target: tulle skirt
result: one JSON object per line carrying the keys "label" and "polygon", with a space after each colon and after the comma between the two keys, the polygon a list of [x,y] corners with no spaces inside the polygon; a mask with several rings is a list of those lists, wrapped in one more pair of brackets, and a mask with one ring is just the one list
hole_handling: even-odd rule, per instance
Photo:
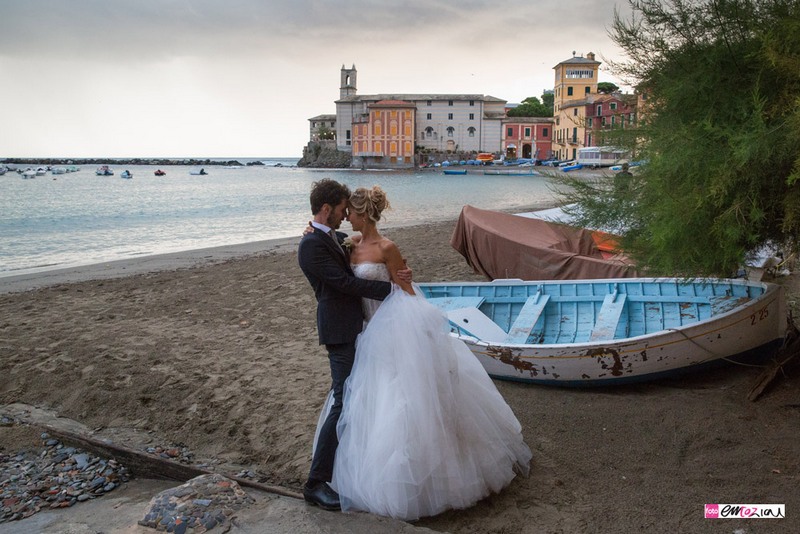
{"label": "tulle skirt", "polygon": [[449,335],[445,316],[423,298],[396,289],[382,304],[358,339],[355,364],[345,386],[344,407],[337,429],[339,440],[331,486],[339,492],[343,510],[359,510],[406,520],[435,515],[448,509],[469,507],[491,493],[500,491],[519,473],[527,475],[532,454],[522,438],[520,424],[476,358],[463,343]]}

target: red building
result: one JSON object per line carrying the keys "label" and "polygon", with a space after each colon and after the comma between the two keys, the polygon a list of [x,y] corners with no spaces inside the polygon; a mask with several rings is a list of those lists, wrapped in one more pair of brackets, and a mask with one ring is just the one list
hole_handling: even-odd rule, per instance
{"label": "red building", "polygon": [[508,117],[502,120],[502,132],[501,147],[506,159],[522,158],[527,159],[550,159],[552,152],[553,117]]}
{"label": "red building", "polygon": [[604,138],[604,133],[613,129],[633,127],[636,123],[637,95],[626,95],[618,93],[600,95],[585,105],[585,112],[586,122],[584,146],[589,147],[609,144],[609,140]]}

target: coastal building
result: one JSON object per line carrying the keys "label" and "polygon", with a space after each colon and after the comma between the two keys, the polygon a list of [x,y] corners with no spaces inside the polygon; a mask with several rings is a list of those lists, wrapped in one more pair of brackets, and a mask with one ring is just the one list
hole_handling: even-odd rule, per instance
{"label": "coastal building", "polygon": [[309,137],[310,141],[331,140],[335,139],[336,127],[336,115],[330,114],[322,114],[308,119],[309,123],[310,133]]}
{"label": "coastal building", "polygon": [[382,100],[367,105],[367,113],[354,117],[351,124],[352,139],[351,150],[353,167],[412,167],[414,163],[414,130],[416,106],[411,102],[396,100]]}
{"label": "coastal building", "polygon": [[554,107],[554,128],[553,149],[554,157],[558,159],[576,159],[579,148],[600,146],[613,144],[615,137],[612,132],[618,128],[629,128],[637,123],[637,96],[618,93],[604,94],[598,93],[597,84],[600,62],[595,60],[595,54],[589,52],[585,57],[575,56],[573,51],[573,57],[555,66]]}
{"label": "coastal building", "polygon": [[549,159],[552,154],[552,144],[553,118],[547,117],[508,117],[502,120],[502,132],[501,147],[506,159],[522,158],[529,159]]}
{"label": "coastal building", "polygon": [[396,138],[382,129],[381,142],[403,148],[403,155],[391,156],[391,151],[379,155],[374,148],[375,139],[370,150],[362,150],[362,143],[354,150],[356,139],[355,126],[358,125],[359,143],[365,142],[364,127],[370,123],[371,112],[384,109],[383,105],[403,105],[394,110],[399,113],[414,109],[411,131],[411,155],[425,149],[440,152],[499,152],[501,147],[501,135],[502,121],[505,117],[505,100],[490,96],[475,94],[386,94],[358,95],[357,90],[357,71],[354,64],[351,68],[342,67],[340,77],[340,97],[336,102],[336,132],[337,150],[362,158],[353,162],[353,166],[363,166],[367,157],[371,165],[406,167],[414,165],[413,156],[410,162],[406,159],[408,154],[405,148],[407,141],[405,124],[398,126]]}
{"label": "coastal building", "polygon": [[577,148],[585,146],[586,126],[586,108],[597,94],[597,85],[600,62],[595,60],[595,53],[588,53],[586,57],[575,56],[573,51],[573,57],[560,63],[553,67],[555,72],[554,95],[554,126],[553,151],[556,159],[574,159],[577,155]]}
{"label": "coastal building", "polygon": [[626,95],[618,93],[604,95],[599,95],[587,104],[583,112],[586,117],[586,125],[584,141],[584,146],[588,147],[615,144],[616,138],[614,130],[633,127],[636,123],[637,95]]}

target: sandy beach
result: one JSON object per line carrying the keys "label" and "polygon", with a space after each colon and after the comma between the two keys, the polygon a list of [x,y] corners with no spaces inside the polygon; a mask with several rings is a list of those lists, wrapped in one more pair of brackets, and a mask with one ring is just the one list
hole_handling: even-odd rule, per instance
{"label": "sandy beach", "polygon": [[[255,470],[265,483],[298,489],[309,470],[311,445],[318,414],[330,381],[325,350],[317,344],[314,295],[296,263],[296,239],[237,248],[203,251],[0,280],[0,404],[25,403],[82,423],[98,437],[108,437],[135,449],[151,443],[186,445],[202,461],[232,472],[244,468]],[[762,369],[731,365],[678,378],[609,389],[562,389],[495,381],[498,389],[516,413],[533,454],[531,475],[469,509],[418,521],[415,526],[456,533],[733,532],[793,532],[800,503],[797,489],[800,472],[800,380],[796,374],[783,377],[756,403],[746,398]],[[387,230],[385,234],[399,245],[419,281],[481,280],[449,244],[454,221]],[[786,503],[787,519],[707,520],[702,516],[705,503]],[[0,445],[4,452],[24,448],[31,435],[2,427]],[[796,308],[797,280],[788,276],[778,282],[791,284],[790,299]]]}

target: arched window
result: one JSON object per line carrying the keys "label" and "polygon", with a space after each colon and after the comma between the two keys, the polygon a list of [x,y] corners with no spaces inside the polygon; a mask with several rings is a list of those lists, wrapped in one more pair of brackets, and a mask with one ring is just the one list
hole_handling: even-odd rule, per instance
{"label": "arched window", "polygon": [[448,127],[447,130],[448,137],[453,137],[455,129],[452,127]]}
{"label": "arched window", "polygon": [[429,138],[433,137],[434,131],[432,127],[429,126],[425,128],[425,135],[428,139]]}
{"label": "arched window", "polygon": [[476,132],[476,130],[474,127],[470,127],[469,129],[468,127],[468,133],[469,137],[474,137]]}

